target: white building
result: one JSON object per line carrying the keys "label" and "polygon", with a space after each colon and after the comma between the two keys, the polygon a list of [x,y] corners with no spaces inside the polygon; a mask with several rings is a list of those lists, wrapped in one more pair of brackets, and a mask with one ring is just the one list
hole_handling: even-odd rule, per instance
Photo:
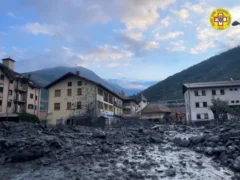
{"label": "white building", "polygon": [[227,81],[207,82],[195,83],[183,84],[183,92],[185,101],[186,113],[186,119],[188,123],[199,121],[203,121],[212,120],[214,119],[214,116],[212,112],[209,108],[212,104],[212,100],[213,98],[217,99],[218,98],[224,101],[227,101],[230,106],[233,106],[240,105],[240,82],[239,80],[235,80],[233,81]]}
{"label": "white building", "polygon": [[148,104],[148,102],[147,99],[142,95],[144,94],[141,94],[139,99],[137,99],[138,103],[137,113],[140,113],[144,107],[145,108]]}

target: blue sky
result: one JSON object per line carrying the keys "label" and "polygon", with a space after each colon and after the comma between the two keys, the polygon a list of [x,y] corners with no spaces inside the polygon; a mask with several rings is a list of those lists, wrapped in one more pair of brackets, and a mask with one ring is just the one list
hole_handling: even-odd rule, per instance
{"label": "blue sky", "polygon": [[93,71],[101,77],[109,79],[116,79],[126,78],[130,80],[161,80],[221,52],[238,45],[240,41],[240,27],[231,27],[223,31],[214,30],[209,23],[209,15],[216,8],[225,8],[230,11],[233,20],[240,20],[240,6],[238,0],[225,1],[209,0],[192,0],[188,1],[182,0],[109,0],[43,0],[39,1],[25,0],[0,0],[0,58],[11,57],[16,60],[15,71],[25,72],[58,66],[84,66]]}

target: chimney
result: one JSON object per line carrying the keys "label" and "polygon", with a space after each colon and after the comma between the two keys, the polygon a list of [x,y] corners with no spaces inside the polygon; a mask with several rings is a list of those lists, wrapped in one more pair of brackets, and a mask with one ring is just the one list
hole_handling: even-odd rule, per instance
{"label": "chimney", "polygon": [[28,75],[28,80],[30,80],[31,76],[30,72]]}
{"label": "chimney", "polygon": [[12,70],[14,70],[14,64],[15,60],[14,60],[9,57],[7,58],[2,59],[2,64]]}
{"label": "chimney", "polygon": [[79,76],[80,76],[80,71],[76,71],[76,75]]}

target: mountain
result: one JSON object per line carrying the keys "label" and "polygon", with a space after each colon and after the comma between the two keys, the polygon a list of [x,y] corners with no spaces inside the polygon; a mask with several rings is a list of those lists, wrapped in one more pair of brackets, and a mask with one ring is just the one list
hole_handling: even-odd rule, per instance
{"label": "mountain", "polygon": [[[92,71],[86,68],[80,66],[76,67],[64,67],[60,66],[58,67],[45,69],[31,72],[23,73],[24,75],[31,74],[31,78],[38,83],[43,86],[47,86],[46,85],[62,76],[66,73],[68,72],[72,72],[75,73],[76,71],[80,71],[80,76],[82,76],[96,82],[100,83],[111,90],[117,92],[121,92],[122,89],[121,88],[114,85],[101,78]],[[42,102],[46,104],[46,100],[48,99],[48,94],[47,90],[43,89],[42,92]],[[45,108],[45,105],[41,105],[44,106]]]}
{"label": "mountain", "polygon": [[126,79],[109,79],[105,80],[107,81],[113,85],[116,89],[120,89],[120,90],[124,91],[125,94],[129,96],[135,94],[136,94],[149,87],[157,83],[159,81],[130,81]]}
{"label": "mountain", "polygon": [[201,82],[219,81],[224,80],[230,80],[230,78],[236,79],[240,80],[240,46],[229,50],[218,55],[212,57],[200,63],[190,67],[180,72],[175,74],[156,84],[148,88],[142,92],[147,99],[152,102],[160,100],[164,100],[181,99],[183,98],[182,91],[182,83]]}

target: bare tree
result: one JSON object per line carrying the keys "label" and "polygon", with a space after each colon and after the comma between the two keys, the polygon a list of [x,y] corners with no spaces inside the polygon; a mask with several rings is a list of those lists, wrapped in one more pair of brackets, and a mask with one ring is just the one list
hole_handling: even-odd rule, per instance
{"label": "bare tree", "polygon": [[74,125],[80,124],[91,125],[95,121],[97,114],[97,110],[95,100],[95,88],[92,88],[91,85],[87,85],[89,86],[83,86],[79,92],[77,92],[78,95],[73,97],[71,107],[71,111],[69,119],[71,124],[76,124]]}

